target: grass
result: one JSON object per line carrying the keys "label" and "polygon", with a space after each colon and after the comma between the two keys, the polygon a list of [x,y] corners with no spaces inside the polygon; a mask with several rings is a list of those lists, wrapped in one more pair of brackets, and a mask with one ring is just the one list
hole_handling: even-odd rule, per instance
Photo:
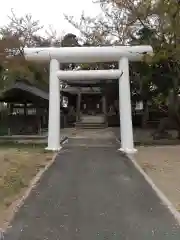
{"label": "grass", "polygon": [[38,145],[28,144],[5,144],[0,146],[0,228],[5,217],[6,219],[6,212],[13,202],[17,200],[21,196],[25,190],[29,185],[33,177],[37,174],[40,169],[44,168],[47,163],[52,159],[53,153],[44,151],[45,150]]}
{"label": "grass", "polygon": [[8,140],[10,141],[6,141],[0,142],[0,150],[6,148],[17,149],[21,150],[19,149],[27,149],[31,150],[38,149],[38,151],[43,152],[48,152],[45,149],[45,148],[47,144],[43,143],[34,143],[26,142],[22,143],[18,141],[12,140]]}

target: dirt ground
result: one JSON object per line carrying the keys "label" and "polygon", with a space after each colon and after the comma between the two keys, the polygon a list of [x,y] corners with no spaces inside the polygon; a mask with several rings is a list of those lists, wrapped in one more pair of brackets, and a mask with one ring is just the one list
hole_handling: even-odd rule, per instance
{"label": "dirt ground", "polygon": [[15,148],[4,147],[0,149],[0,229],[4,227],[4,226],[10,219],[15,207],[15,203],[22,197],[25,191],[28,187],[33,177],[37,174],[40,169],[44,168],[47,163],[52,159],[53,154],[48,152],[44,152],[44,150],[40,148]]}
{"label": "dirt ground", "polygon": [[136,158],[137,162],[141,165],[145,172],[151,177],[154,182],[163,192],[179,211],[180,211],[180,146],[152,146],[148,147],[140,147],[138,148],[138,152]]}

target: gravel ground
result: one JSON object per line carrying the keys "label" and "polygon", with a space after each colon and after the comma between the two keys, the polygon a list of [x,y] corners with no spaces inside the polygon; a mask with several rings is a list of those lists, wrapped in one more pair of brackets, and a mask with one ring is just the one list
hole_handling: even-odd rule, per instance
{"label": "gravel ground", "polygon": [[164,193],[179,211],[180,211],[180,160],[180,146],[155,146],[153,147],[139,147],[138,150],[139,150],[137,156],[136,154],[136,159],[138,162],[153,180],[155,183]]}

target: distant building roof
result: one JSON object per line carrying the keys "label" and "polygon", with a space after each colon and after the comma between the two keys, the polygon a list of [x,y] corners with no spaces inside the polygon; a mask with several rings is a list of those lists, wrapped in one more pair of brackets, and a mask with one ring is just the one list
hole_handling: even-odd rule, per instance
{"label": "distant building roof", "polygon": [[0,95],[0,101],[8,102],[21,101],[32,101],[32,98],[35,102],[36,101],[39,99],[48,101],[49,99],[49,93],[30,84],[23,81],[17,81],[10,87],[9,87],[1,92]]}
{"label": "distant building roof", "polygon": [[[1,92],[0,93],[0,102],[34,102],[45,101],[49,101],[49,92],[41,89],[27,82],[23,81],[16,81],[14,84]],[[75,84],[74,86],[69,86],[69,85],[65,88],[61,89],[61,91],[65,94],[70,94],[75,95],[79,93],[80,92],[86,94],[94,94],[101,93],[101,87],[98,87],[98,85],[92,85],[92,87],[86,84],[84,85]]]}

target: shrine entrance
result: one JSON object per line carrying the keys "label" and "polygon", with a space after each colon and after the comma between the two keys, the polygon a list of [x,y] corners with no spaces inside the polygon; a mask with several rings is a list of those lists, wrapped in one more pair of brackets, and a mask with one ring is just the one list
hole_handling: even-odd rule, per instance
{"label": "shrine entrance", "polygon": [[78,86],[72,86],[72,83],[69,83],[67,87],[63,89],[62,90],[62,96],[65,96],[70,100],[69,103],[67,118],[67,125],[68,123],[72,126],[78,127],[81,128],[94,128],[92,127],[101,128],[106,127],[108,126],[106,110],[107,106],[106,105],[106,97],[105,92],[103,95],[101,88],[99,87],[95,84],[91,87],[89,87],[84,85],[82,86],[79,82]]}
{"label": "shrine entrance", "polygon": [[107,127],[106,115],[103,106],[103,97],[99,94],[85,94],[81,97],[80,116],[79,120],[80,121],[76,122],[76,127],[87,128],[102,128]]}
{"label": "shrine entrance", "polygon": [[81,111],[82,115],[90,115],[94,116],[96,115],[103,114],[102,101],[102,96],[98,94],[86,94],[82,96],[81,101]]}

